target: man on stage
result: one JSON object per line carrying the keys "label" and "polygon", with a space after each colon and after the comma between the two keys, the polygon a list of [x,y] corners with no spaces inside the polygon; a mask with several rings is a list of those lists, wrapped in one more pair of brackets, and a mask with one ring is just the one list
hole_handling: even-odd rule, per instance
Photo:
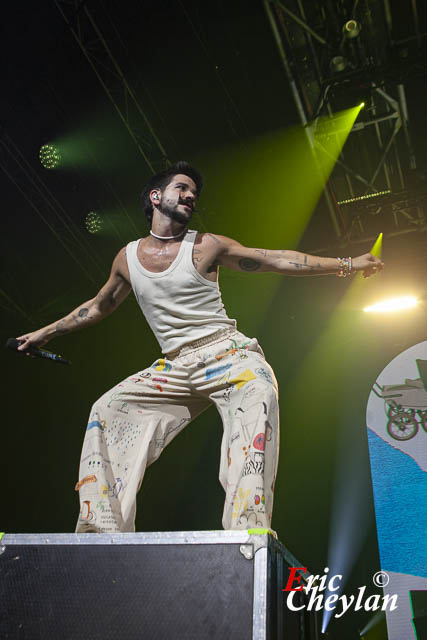
{"label": "man on stage", "polygon": [[369,253],[355,258],[327,258],[310,256],[295,251],[246,248],[234,240],[217,234],[199,233],[188,228],[202,185],[201,175],[184,161],[150,178],[142,194],[144,211],[151,228],[150,235],[130,243],[117,254],[108,280],[95,297],[81,305],[64,318],[37,331],[20,336],[20,350],[44,345],[52,338],[96,323],[114,311],[132,290],[164,354],[149,367],[130,376],[102,396],[92,407],[82,449],[79,478],[75,488],[80,494],[80,510],[76,532],[114,532],[135,530],[136,497],[146,468],[158,458],[163,450],[188,423],[214,402],[220,414],[224,425],[219,478],[226,494],[222,525],[227,529],[270,528],[279,448],[278,386],[275,377],[256,338],[250,338],[237,331],[236,321],[227,316],[218,286],[218,269],[220,265],[239,271],[273,272],[291,275],[337,274],[344,277],[361,270],[366,277],[383,268],[383,263]]}

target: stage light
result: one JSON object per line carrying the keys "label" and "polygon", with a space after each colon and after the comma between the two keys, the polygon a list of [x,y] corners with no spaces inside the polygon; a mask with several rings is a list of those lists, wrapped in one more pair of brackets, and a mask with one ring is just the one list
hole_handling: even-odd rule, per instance
{"label": "stage light", "polygon": [[49,169],[53,169],[59,166],[61,159],[61,155],[58,149],[53,145],[49,144],[45,144],[40,148],[39,157],[41,163],[45,168]]}
{"label": "stage light", "polygon": [[101,230],[102,226],[102,219],[99,213],[92,211],[87,214],[85,222],[88,232],[93,234],[97,233]]}
{"label": "stage light", "polygon": [[364,308],[364,312],[391,312],[398,311],[406,309],[413,308],[418,304],[418,300],[412,296],[405,296],[403,297],[390,299],[379,302],[377,304]]}
{"label": "stage light", "polygon": [[338,72],[336,73],[343,71],[347,67],[348,63],[347,59],[345,57],[341,56],[334,56],[330,61],[329,65],[332,72]]}
{"label": "stage light", "polygon": [[344,24],[342,28],[343,35],[347,38],[352,39],[357,37],[360,33],[361,29],[361,25],[356,20],[352,19],[351,19]]}
{"label": "stage light", "polygon": [[364,108],[365,104],[364,102],[361,102],[360,107],[361,109]]}
{"label": "stage light", "polygon": [[374,193],[368,194],[362,196],[358,196],[344,200],[340,201],[338,201],[338,205],[350,204],[351,203],[365,200],[374,198],[380,196],[389,194],[392,192],[389,190],[385,190],[383,191],[379,191]]}

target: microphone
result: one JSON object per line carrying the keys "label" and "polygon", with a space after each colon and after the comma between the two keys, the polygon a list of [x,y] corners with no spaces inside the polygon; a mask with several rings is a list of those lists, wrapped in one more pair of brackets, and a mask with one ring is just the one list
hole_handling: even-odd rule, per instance
{"label": "microphone", "polygon": [[[49,351],[43,349],[32,347],[28,347],[25,351],[21,351],[18,353],[26,354],[28,353],[34,356],[42,358],[46,358],[59,363],[70,365],[72,362],[68,360],[59,355],[53,353]],[[18,351],[18,347],[24,342],[15,338],[9,338],[6,343],[6,347],[12,350]]]}

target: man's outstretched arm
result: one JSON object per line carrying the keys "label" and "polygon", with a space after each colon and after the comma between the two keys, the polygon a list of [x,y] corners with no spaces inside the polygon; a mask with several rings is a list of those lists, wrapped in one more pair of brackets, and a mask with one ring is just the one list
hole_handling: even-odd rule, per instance
{"label": "man's outstretched arm", "polygon": [[[234,270],[250,272],[271,272],[289,275],[313,275],[338,274],[342,268],[342,263],[336,258],[314,256],[291,250],[274,250],[251,248],[245,247],[235,240],[215,234],[218,243],[217,250],[216,264],[222,265]],[[367,253],[352,259],[352,271],[363,271],[364,277],[368,277],[383,269],[383,262],[369,253]]]}
{"label": "man's outstretched arm", "polygon": [[125,299],[131,290],[131,286],[127,279],[125,266],[126,260],[125,252],[123,248],[117,255],[113,263],[109,279],[94,298],[80,305],[65,317],[36,331],[24,334],[16,339],[24,341],[17,349],[25,351],[29,347],[38,347],[42,346],[55,337],[93,325],[112,313]]}

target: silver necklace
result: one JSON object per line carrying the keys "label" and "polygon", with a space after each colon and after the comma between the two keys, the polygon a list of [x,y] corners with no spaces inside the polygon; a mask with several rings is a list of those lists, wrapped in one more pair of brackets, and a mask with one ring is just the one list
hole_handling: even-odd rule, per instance
{"label": "silver necklace", "polygon": [[156,234],[150,230],[150,235],[151,235],[156,238],[161,240],[165,240],[174,239],[179,237],[185,233],[185,230],[180,233],[176,235],[168,236],[161,236]]}

